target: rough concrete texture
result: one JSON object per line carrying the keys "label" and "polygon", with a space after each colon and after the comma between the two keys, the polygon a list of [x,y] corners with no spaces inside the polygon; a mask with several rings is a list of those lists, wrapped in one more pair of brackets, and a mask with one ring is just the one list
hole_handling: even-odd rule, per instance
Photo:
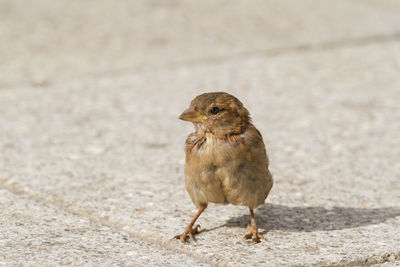
{"label": "rough concrete texture", "polygon": [[13,265],[49,266],[53,265],[99,265],[116,266],[124,265],[130,262],[142,265],[150,265],[162,262],[166,265],[174,266],[178,264],[199,265],[204,266],[209,265],[191,257],[152,246],[146,243],[131,239],[128,234],[119,232],[107,226],[91,223],[88,219],[76,216],[64,211],[56,210],[49,206],[33,200],[28,200],[3,189],[0,189],[0,206],[2,213],[0,220],[1,227],[0,232],[1,236],[0,245],[2,249],[0,256],[0,267],[3,263],[8,266]]}
{"label": "rough concrete texture", "polygon": [[299,4],[289,0],[255,0],[250,4],[244,1],[213,0],[199,1],[170,0],[166,1],[114,1],[100,0],[96,1],[40,0],[33,1],[15,0],[1,0],[0,13],[0,59],[1,87],[8,87],[16,82],[29,85],[44,86],[55,81],[77,79],[93,75],[111,75],[122,71],[132,72],[142,69],[152,70],[156,67],[167,67],[173,64],[185,64],[189,65],[221,59],[263,53],[275,53],[281,51],[303,49],[319,45],[328,46],[343,45],[374,40],[384,40],[400,32],[400,4],[396,1],[385,1],[384,5],[377,1],[337,0],[331,3],[314,0],[304,0]]}
{"label": "rough concrete texture", "polygon": [[[318,2],[264,1],[247,5],[243,2],[207,1],[193,3],[178,1],[119,2],[118,6],[107,1],[90,2],[38,1],[34,3],[2,1],[0,8],[3,13],[0,34],[6,42],[1,42],[0,121],[0,166],[1,208],[6,211],[1,219],[4,251],[0,259],[7,265],[46,263],[59,265],[64,254],[68,264],[137,265],[149,264],[194,265],[204,264],[277,266],[342,265],[373,265],[395,266],[400,260],[400,111],[398,102],[400,98],[400,5],[395,1],[353,1]],[[256,219],[267,240],[257,245],[242,239],[250,219],[245,207],[211,205],[198,221],[205,230],[198,237],[196,243],[182,244],[170,238],[181,232],[195,212],[183,182],[183,142],[193,126],[177,120],[177,116],[196,94],[215,90],[229,91],[241,99],[251,112],[255,124],[262,132],[270,157],[275,184],[266,204],[256,210]]]}

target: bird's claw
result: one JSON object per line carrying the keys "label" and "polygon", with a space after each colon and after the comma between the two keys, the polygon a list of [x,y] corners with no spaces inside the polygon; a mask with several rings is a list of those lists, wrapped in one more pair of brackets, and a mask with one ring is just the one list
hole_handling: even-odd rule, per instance
{"label": "bird's claw", "polygon": [[186,229],[182,234],[174,236],[174,239],[178,239],[179,240],[183,243],[186,243],[188,238],[189,237],[191,241],[195,241],[195,235],[199,233],[200,232],[199,229],[201,229],[200,225],[196,225],[194,228]]}
{"label": "bird's claw", "polygon": [[251,240],[255,243],[257,243],[261,242],[261,239],[263,239],[265,240],[264,236],[258,233],[258,229],[255,229],[252,228],[248,229],[249,233],[244,236],[244,239],[253,239]]}
{"label": "bird's claw", "polygon": [[261,234],[257,233],[248,233],[250,234],[246,234],[244,237],[244,239],[253,239],[251,240],[255,243],[257,243],[261,242],[261,239],[265,239]]}
{"label": "bird's claw", "polygon": [[201,231],[198,230],[202,228],[201,227],[200,225],[196,225],[194,228],[193,227],[191,231],[193,234],[197,234]]}

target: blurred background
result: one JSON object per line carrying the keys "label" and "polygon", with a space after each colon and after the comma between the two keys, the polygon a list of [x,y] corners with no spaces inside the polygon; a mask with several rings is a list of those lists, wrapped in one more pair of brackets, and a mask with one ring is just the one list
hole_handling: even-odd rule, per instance
{"label": "blurred background", "polygon": [[[183,183],[184,140],[193,129],[192,124],[176,119],[195,96],[203,92],[226,91],[238,97],[250,111],[255,125],[263,134],[276,183],[267,200],[268,205],[257,215],[262,229],[268,231],[268,241],[255,252],[251,247],[239,242],[232,246],[232,238],[240,239],[248,218],[246,209],[230,206],[210,208],[200,221],[206,228],[221,227],[204,233],[196,246],[219,260],[245,264],[261,262],[268,256],[280,266],[288,258],[293,264],[310,265],[316,263],[315,258],[307,258],[307,251],[324,247],[329,265],[346,262],[355,257],[387,252],[398,244],[395,219],[385,225],[386,219],[399,217],[400,163],[400,1],[396,0],[253,0],[213,0],[193,1],[175,0],[121,1],[91,0],[0,0],[0,188],[39,200],[47,205],[96,221],[145,240],[164,240],[167,245],[171,237],[181,231],[194,209]],[[18,236],[32,236],[39,230],[30,228],[31,222],[19,227],[12,220],[7,229],[14,229]],[[27,241],[9,238],[8,252],[12,261],[20,257],[14,248]],[[17,207],[4,203],[5,218],[12,218]],[[47,241],[56,239],[47,236],[49,225],[41,225]],[[44,250],[32,248],[26,252],[36,256]],[[20,213],[35,216],[22,207]],[[53,250],[55,254],[65,255],[61,250]],[[105,248],[100,242],[92,247]],[[69,236],[61,231],[58,235]]]}
{"label": "blurred background", "polygon": [[263,57],[299,52],[311,49],[328,49],[366,42],[375,42],[396,36],[400,30],[399,3],[395,0],[374,0],[326,1],[306,0],[299,2],[287,0],[250,1],[185,1],[175,0],[155,1],[109,1],[105,0],[91,1],[42,0],[28,1],[17,0],[13,1],[1,0],[0,5],[0,68],[1,74],[0,87],[14,86],[18,84],[38,85],[42,86],[58,82],[97,77],[164,69],[222,62],[236,58]]}

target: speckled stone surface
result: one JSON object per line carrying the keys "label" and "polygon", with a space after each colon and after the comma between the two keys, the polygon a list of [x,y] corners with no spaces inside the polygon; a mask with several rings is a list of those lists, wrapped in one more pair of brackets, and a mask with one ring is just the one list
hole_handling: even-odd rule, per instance
{"label": "speckled stone surface", "polygon": [[[16,46],[13,61],[1,61],[3,71],[0,94],[0,196],[2,213],[0,234],[8,237],[0,244],[6,248],[0,258],[6,265],[33,264],[43,261],[50,265],[59,265],[64,255],[66,264],[141,265],[200,265],[204,264],[270,266],[348,265],[352,266],[380,264],[395,266],[400,260],[400,117],[400,39],[397,32],[400,10],[393,1],[336,1],[332,8],[309,1],[298,7],[282,0],[273,7],[298,10],[282,14],[268,10],[279,18],[270,18],[276,28],[287,20],[292,36],[275,35],[267,26],[264,36],[248,31],[245,42],[233,33],[224,39],[223,28],[215,21],[226,21],[232,12],[224,11],[224,2],[205,2],[212,7],[204,31],[210,31],[210,36],[223,38],[215,50],[198,41],[198,36],[183,38],[188,28],[174,29],[170,34],[162,21],[151,20],[157,30],[173,38],[172,45],[164,44],[157,53],[141,34],[134,34],[139,40],[136,47],[121,25],[129,20],[140,31],[146,32],[140,25],[148,20],[112,9],[107,2],[99,2],[99,11],[82,18],[89,2],[62,6],[62,1],[46,6],[47,1],[39,1],[32,17],[6,28],[1,24],[0,33],[9,37],[27,29],[31,18],[44,18],[43,30],[55,20],[64,22],[68,36],[63,31],[49,30],[48,34],[21,36],[24,46]],[[195,212],[183,182],[184,140],[194,127],[176,118],[200,92],[222,90],[236,95],[251,112],[254,123],[263,135],[269,154],[275,183],[266,204],[256,209],[256,219],[267,240],[256,245],[241,239],[250,220],[246,207],[211,205],[198,221],[204,230],[195,243],[183,244],[170,238],[181,232]],[[117,36],[126,36],[127,40],[121,42],[132,47],[116,52],[121,58],[100,46],[75,48],[96,18],[109,13],[109,23],[101,27],[111,40],[120,41]],[[151,1],[151,5],[137,6],[168,18],[177,12],[195,14],[196,7],[177,1],[167,1],[172,6],[163,6],[161,2]],[[252,29],[252,20],[261,22],[253,16],[256,5],[243,9],[238,1],[228,8],[242,10],[240,14],[249,25],[237,25],[237,29]],[[14,22],[16,15],[27,11],[30,4],[20,9],[13,8],[20,2],[1,1],[4,18]],[[34,36],[42,38],[38,42],[46,52],[37,52],[31,57],[20,51],[33,51]],[[52,17],[52,9],[69,13],[74,19]],[[341,21],[333,22],[323,15],[342,11]],[[47,40],[56,32],[62,41],[58,47]],[[80,25],[75,15],[90,24],[78,29],[68,25]],[[98,43],[95,31],[86,38]],[[187,22],[187,27],[200,20],[197,16]],[[281,48],[272,53],[261,52],[275,47]],[[2,49],[1,58],[12,58]],[[307,44],[306,48],[292,48],[303,43]],[[311,25],[322,28],[313,33]],[[113,72],[122,66],[127,68],[121,72]],[[297,16],[306,18],[299,24]],[[174,64],[181,59],[186,64]]]}
{"label": "speckled stone surface", "polygon": [[141,70],[153,71],[158,68],[169,68],[175,65],[184,65],[189,66],[207,62],[222,61],[230,57],[245,57],[253,54],[274,53],[282,51],[291,52],[318,46],[350,45],[358,42],[385,39],[400,32],[399,2],[395,1],[354,1],[340,0],[324,2],[316,0],[304,0],[298,3],[288,0],[255,0],[251,4],[238,0],[207,0],[197,1],[169,0],[133,1],[125,0],[117,1],[99,0],[95,1],[43,0],[30,1],[18,0],[0,0],[0,71],[1,75],[0,88],[14,86],[18,84],[36,86],[48,86],[56,81],[76,80],[90,76],[116,75]]}
{"label": "speckled stone surface", "polygon": [[0,266],[16,266],[21,264],[27,266],[83,265],[90,266],[152,265],[161,263],[169,266],[184,265],[194,265],[209,266],[211,265],[190,257],[152,246],[150,244],[132,239],[128,234],[119,232],[109,227],[103,225],[90,223],[87,219],[62,211],[55,210],[51,206],[45,205],[34,200],[26,199],[0,188],[0,208],[2,212],[0,219],[0,245],[1,249],[0,258]]}

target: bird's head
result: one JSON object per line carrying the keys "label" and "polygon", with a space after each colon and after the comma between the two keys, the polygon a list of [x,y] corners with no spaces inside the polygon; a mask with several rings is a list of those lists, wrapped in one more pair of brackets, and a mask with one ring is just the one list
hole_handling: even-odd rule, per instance
{"label": "bird's head", "polygon": [[208,132],[220,137],[228,135],[241,133],[247,126],[250,122],[249,112],[237,98],[225,92],[213,92],[211,93],[205,93],[198,96],[191,101],[190,107],[183,112],[179,117],[179,119],[192,122],[194,125],[197,132],[207,133]]}

